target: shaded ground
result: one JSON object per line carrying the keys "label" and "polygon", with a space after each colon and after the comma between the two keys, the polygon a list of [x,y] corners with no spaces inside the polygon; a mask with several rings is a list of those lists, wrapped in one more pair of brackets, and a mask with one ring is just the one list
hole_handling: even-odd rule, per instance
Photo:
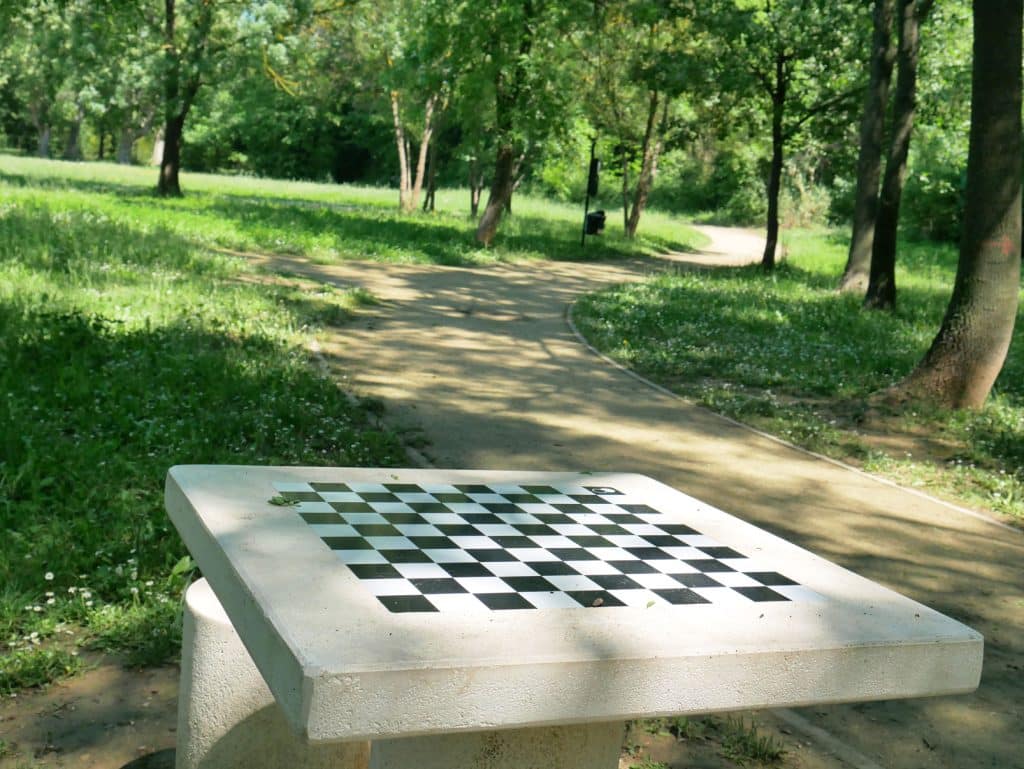
{"label": "shaded ground", "polygon": [[[436,466],[544,470],[612,469],[641,472],[673,485],[973,626],[986,635],[986,658],[981,689],[971,696],[826,707],[758,714],[758,723],[787,749],[781,765],[798,769],[822,767],[982,769],[1024,769],[1024,536],[984,519],[968,517],[952,507],[792,449],[656,390],[602,361],[580,344],[565,321],[565,308],[579,294],[667,267],[661,260],[595,264],[552,263],[463,268],[352,264],[326,268],[297,259],[264,259],[267,267],[346,287],[363,287],[383,301],[320,345],[326,363],[350,390],[386,402],[389,416]],[[0,708],[0,735],[22,755],[0,758],[0,769],[24,765],[122,767],[146,747],[150,754],[173,745],[173,671],[149,671],[119,678],[106,668]],[[713,736],[681,742],[651,735],[646,754],[670,765],[714,768],[733,765],[720,757],[721,745]],[[675,259],[707,266],[761,257],[756,238],[730,244],[719,236],[706,253],[679,255]],[[77,743],[71,720],[56,720],[49,736],[34,727],[38,715],[68,702],[105,725]],[[167,717],[126,724],[125,712],[139,712],[148,691],[137,682],[147,676],[161,677],[167,697],[151,700]],[[106,704],[79,693],[104,689],[119,692]],[[627,756],[622,766],[642,762]]]}

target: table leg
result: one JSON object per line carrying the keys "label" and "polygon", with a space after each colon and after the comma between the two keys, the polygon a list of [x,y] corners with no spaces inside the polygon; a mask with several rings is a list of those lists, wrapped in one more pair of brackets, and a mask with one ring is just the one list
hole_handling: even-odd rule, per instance
{"label": "table leg", "polygon": [[260,767],[278,767],[292,769],[366,769],[370,745],[364,742],[311,745],[292,731],[220,604],[205,580],[200,580],[188,588],[185,602],[177,740],[176,769],[256,769]]}
{"label": "table leg", "polygon": [[617,769],[624,735],[624,723],[617,722],[529,728],[449,734],[373,741],[369,769]]}

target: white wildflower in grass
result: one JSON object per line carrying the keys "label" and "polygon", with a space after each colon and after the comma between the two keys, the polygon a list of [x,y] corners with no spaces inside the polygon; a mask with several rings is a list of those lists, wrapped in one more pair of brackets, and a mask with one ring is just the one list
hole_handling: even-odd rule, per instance
{"label": "white wildflower in grass", "polygon": [[54,576],[53,572],[46,572],[43,578],[47,581],[52,581],[54,580]]}

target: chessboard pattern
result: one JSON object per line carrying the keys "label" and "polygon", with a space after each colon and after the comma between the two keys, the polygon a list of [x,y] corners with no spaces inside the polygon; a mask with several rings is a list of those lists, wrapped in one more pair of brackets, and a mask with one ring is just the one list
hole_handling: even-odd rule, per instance
{"label": "chessboard pattern", "polygon": [[273,484],[278,492],[371,593],[391,612],[455,612],[496,610],[714,604],[816,600],[818,595],[779,572],[728,547],[635,498],[612,487],[490,484],[328,483],[281,483]]}

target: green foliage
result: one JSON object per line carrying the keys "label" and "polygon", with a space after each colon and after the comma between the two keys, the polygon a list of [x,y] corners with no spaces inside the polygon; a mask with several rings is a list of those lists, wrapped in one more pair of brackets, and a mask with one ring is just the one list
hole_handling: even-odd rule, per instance
{"label": "green foliage", "polygon": [[[44,685],[60,678],[71,675],[81,668],[81,662],[77,655],[63,649],[34,647],[29,647],[0,655],[0,696],[4,696],[22,689]],[[6,744],[0,741],[0,746]]]}
{"label": "green foliage", "polygon": [[834,278],[845,260],[845,241],[822,234],[793,233],[785,244],[790,256],[770,279],[754,268],[666,276],[608,291],[579,301],[576,319],[594,345],[634,368],[713,409],[758,426],[808,448],[859,463],[902,479],[926,484],[939,491],[1013,515],[1024,516],[1024,347],[1015,339],[991,400],[982,410],[955,414],[915,412],[903,416],[907,430],[929,431],[956,448],[932,459],[893,455],[882,463],[876,450],[858,433],[868,397],[905,377],[929,347],[949,297],[957,263],[954,248],[903,241],[897,278],[901,288],[901,308],[894,314],[863,312],[859,298],[834,294]]}
{"label": "green foliage", "polygon": [[740,766],[744,766],[751,761],[763,764],[779,762],[786,752],[773,736],[760,734],[753,720],[748,728],[743,720],[730,717],[726,721],[723,728],[722,745],[722,754]]}
{"label": "green foliage", "polygon": [[[176,619],[189,565],[163,510],[162,487],[167,467],[181,462],[393,466],[405,457],[396,439],[310,366],[302,345],[317,322],[343,318],[324,309],[335,304],[344,310],[367,297],[348,298],[341,292],[303,298],[285,289],[264,289],[245,261],[208,250],[200,232],[191,240],[151,219],[147,203],[162,206],[155,198],[50,188],[40,193],[40,178],[29,175],[16,186],[0,182],[0,355],[6,364],[0,368],[0,424],[0,529],[6,545],[0,551],[0,641],[11,646],[7,686],[33,685],[71,664],[63,653],[42,654],[32,647],[80,626],[96,647],[122,651],[133,664],[150,664],[173,656],[179,643]],[[21,169],[46,168],[37,162]]]}

